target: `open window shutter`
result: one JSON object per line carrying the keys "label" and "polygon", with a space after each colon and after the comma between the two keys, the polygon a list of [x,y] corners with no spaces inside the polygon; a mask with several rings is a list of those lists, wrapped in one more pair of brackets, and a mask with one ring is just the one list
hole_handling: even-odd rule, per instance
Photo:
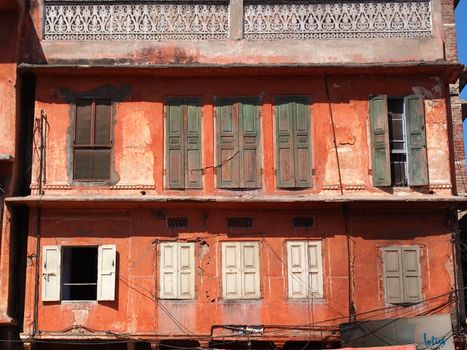
{"label": "open window shutter", "polygon": [[97,292],[97,300],[102,301],[111,301],[115,300],[115,291],[116,269],[116,245],[102,245],[98,247],[98,269]]}
{"label": "open window shutter", "polygon": [[240,242],[223,242],[222,245],[222,273],[223,295],[223,299],[240,299],[242,295],[241,292],[241,277],[240,268],[241,264],[240,253]]}
{"label": "open window shutter", "polygon": [[178,286],[178,299],[194,299],[195,295],[195,280],[194,257],[194,243],[178,243],[178,279],[179,277]]}
{"label": "open window shutter", "polygon": [[383,267],[385,290],[385,298],[386,302],[395,304],[404,302],[403,280],[402,273],[402,268],[401,249],[396,247],[382,248],[383,258]]}
{"label": "open window shutter", "polygon": [[198,189],[202,188],[201,153],[201,104],[199,99],[189,99],[186,106],[187,110],[186,142],[186,188],[194,188]]}
{"label": "open window shutter", "polygon": [[177,98],[167,100],[166,132],[167,148],[167,165],[166,186],[170,189],[183,189],[185,186],[185,167],[184,144],[183,134],[184,130],[184,103],[183,99]]}
{"label": "open window shutter", "polygon": [[217,184],[219,188],[239,188],[239,152],[240,154],[238,138],[238,108],[234,104],[234,100],[231,98],[221,98],[216,100],[217,143],[217,162],[219,166],[217,170]]}
{"label": "open window shutter", "polygon": [[409,173],[409,186],[415,186],[428,185],[428,171],[426,145],[424,108],[423,103],[423,98],[419,95],[406,96],[404,103],[407,126],[408,163]]}
{"label": "open window shutter", "polygon": [[293,115],[293,99],[290,97],[281,97],[276,99],[276,155],[277,159],[276,164],[276,178],[278,188],[290,188],[295,187],[295,179],[294,148],[294,138]]}
{"label": "open window shutter", "polygon": [[418,302],[422,299],[421,290],[421,271],[420,266],[419,247],[403,247],[402,250],[403,276],[404,282],[405,302],[410,303],[414,303]]}
{"label": "open window shutter", "polygon": [[176,299],[178,296],[178,286],[177,263],[178,249],[176,243],[161,243],[160,246],[160,299]]}
{"label": "open window shutter", "polygon": [[242,298],[247,299],[252,299],[260,297],[260,281],[259,258],[259,247],[257,242],[245,242],[241,243],[242,279]]}
{"label": "open window shutter", "polygon": [[44,246],[42,253],[42,301],[60,301],[61,293],[61,248],[58,246]]}
{"label": "open window shutter", "polygon": [[288,275],[288,294],[289,298],[307,298],[307,293],[306,291],[307,287],[306,264],[306,254],[305,243],[307,242],[301,241],[288,241],[287,244]]}
{"label": "open window shutter", "polygon": [[388,116],[387,105],[387,95],[381,95],[379,96],[371,97],[369,101],[372,149],[373,185],[376,186],[391,186],[390,154],[389,143]]}
{"label": "open window shutter", "polygon": [[309,123],[310,125],[309,100],[305,97],[295,97],[294,110],[294,139],[295,147],[294,151],[295,181],[295,187],[302,188],[310,187],[311,183],[310,140]]}
{"label": "open window shutter", "polygon": [[261,170],[259,146],[259,100],[256,98],[241,98],[239,101],[239,127],[240,133],[239,137],[240,161],[240,187],[245,188],[257,188],[261,187]]}
{"label": "open window shutter", "polygon": [[308,241],[307,244],[308,285],[309,290],[307,295],[312,295],[315,297],[323,297],[323,279],[322,256],[322,246],[321,241]]}

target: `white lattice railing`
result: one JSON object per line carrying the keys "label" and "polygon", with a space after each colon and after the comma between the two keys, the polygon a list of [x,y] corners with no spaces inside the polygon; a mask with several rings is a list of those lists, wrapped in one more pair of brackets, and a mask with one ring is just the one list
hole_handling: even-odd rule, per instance
{"label": "white lattice railing", "polygon": [[58,3],[48,0],[45,4],[45,24],[44,39],[49,40],[223,40],[229,37],[230,21],[243,21],[244,35],[245,40],[316,39],[366,38],[415,37],[426,37],[432,35],[432,12],[430,0],[353,0],[345,2],[332,2],[328,0],[312,0],[284,1],[280,3],[273,3],[269,0],[264,3],[247,3],[244,7],[244,18],[229,19],[229,5],[225,3],[200,4],[196,3],[160,3],[154,2],[134,3],[102,2],[86,3],[74,2]]}
{"label": "white lattice railing", "polygon": [[357,2],[340,2],[326,3],[320,2],[276,4],[254,4],[246,5],[244,19],[245,39],[252,40],[293,39],[324,39],[357,38],[418,37],[431,36],[432,30],[432,15],[430,1],[361,1]]}
{"label": "white lattice railing", "polygon": [[49,4],[45,5],[45,40],[216,40],[228,38],[229,30],[229,8],[227,4],[163,4],[151,3],[129,4]]}

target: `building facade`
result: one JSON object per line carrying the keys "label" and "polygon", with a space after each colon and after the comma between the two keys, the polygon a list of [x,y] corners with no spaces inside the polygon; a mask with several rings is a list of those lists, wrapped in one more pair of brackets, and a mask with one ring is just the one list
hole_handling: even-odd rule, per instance
{"label": "building facade", "polygon": [[[23,149],[26,171],[17,170],[30,187],[13,192],[6,199],[6,215],[17,212],[18,229],[3,225],[1,262],[9,237],[24,229],[24,255],[18,245],[18,287],[24,275],[24,315],[13,317],[25,346],[40,349],[101,347],[139,349],[227,348],[284,349],[335,348],[341,346],[340,323],[450,313],[453,331],[445,337],[456,338],[463,320],[457,249],[457,209],[464,209],[462,163],[463,156],[458,147],[460,115],[451,113],[451,90],[463,68],[457,63],[452,1],[442,0],[323,2],[319,1],[275,2],[242,1],[160,2],[38,0],[29,2],[22,21],[22,51],[17,61],[23,87],[17,113],[23,124],[7,144]],[[12,264],[5,263],[11,273],[1,281],[15,281]],[[17,303],[10,297],[4,299],[9,306]],[[2,294],[12,289],[2,284]]]}

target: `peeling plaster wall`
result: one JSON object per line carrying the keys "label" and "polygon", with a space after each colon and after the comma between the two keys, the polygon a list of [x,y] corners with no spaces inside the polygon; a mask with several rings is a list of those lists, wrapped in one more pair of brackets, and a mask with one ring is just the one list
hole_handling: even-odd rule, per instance
{"label": "peeling plaster wall", "polygon": [[[94,330],[109,330],[113,332],[153,337],[157,335],[161,338],[186,337],[186,330],[182,330],[169,318],[169,313],[194,334],[209,334],[212,324],[282,324],[287,325],[308,324],[311,316],[316,323],[336,318],[321,325],[335,325],[345,320],[348,313],[348,267],[347,242],[341,210],[264,210],[260,211],[179,209],[164,210],[165,217],[183,215],[189,218],[189,227],[183,230],[168,230],[163,216],[156,216],[150,209],[106,211],[50,209],[43,212],[41,245],[81,245],[116,244],[118,257],[116,298],[114,302],[39,302],[38,328],[42,335],[66,329],[72,326],[84,326]],[[421,263],[423,279],[423,298],[429,298],[448,292],[453,284],[449,230],[443,214],[429,211],[408,214],[393,212],[356,213],[351,216],[351,235],[353,283],[353,297],[357,313],[385,307],[382,280],[380,247],[394,245],[419,245],[421,249]],[[228,240],[254,240],[260,242],[260,263],[261,299],[244,301],[226,301],[222,299],[220,242]],[[292,239],[323,239],[324,298],[310,302],[287,299],[286,241]],[[157,300],[159,284],[159,267],[158,242],[167,241],[195,241],[196,299],[181,301]],[[26,317],[23,330],[26,334],[31,331],[34,295],[34,263],[29,260],[27,271]],[[225,227],[225,217],[247,215],[255,219],[254,229],[228,232]],[[389,318],[424,311],[447,300],[443,297],[414,308],[390,309],[384,312]],[[294,229],[290,223],[295,215],[314,215],[315,227],[307,229]],[[28,254],[34,254],[36,247],[34,223],[31,219]],[[449,306],[443,306],[438,312],[449,312]],[[308,332],[295,334],[299,337],[309,337]],[[377,314],[367,314],[364,318],[378,318]]]}
{"label": "peeling plaster wall", "polygon": [[[298,192],[302,194],[338,194],[339,177],[330,112],[331,108],[335,126],[342,180],[346,193],[365,194],[372,193],[384,195],[388,193],[372,187],[368,97],[372,95],[404,96],[419,92],[425,99],[425,114],[430,187],[421,192],[432,190],[436,193],[451,194],[451,175],[445,92],[441,80],[435,77],[405,76],[328,76],[330,106],[325,91],[325,79],[320,75],[295,77],[196,77],[188,78],[150,77],[130,78],[77,76],[71,81],[65,78],[40,76],[37,81],[36,115],[42,109],[46,112],[49,126],[46,155],[46,194],[97,194],[138,193],[141,189],[150,194],[202,195],[237,195],[236,191],[217,190],[212,165],[216,164],[215,153],[215,121],[213,105],[215,96],[258,96],[262,99],[261,114],[261,146],[263,157],[262,189],[249,192],[257,197],[264,194],[291,195],[290,191],[276,189],[274,168],[275,163],[274,96],[293,94],[311,96],[311,132],[313,187]],[[111,189],[107,186],[85,186],[73,182],[66,169],[70,169],[74,106],[58,92],[64,89],[73,90],[81,97],[87,91],[94,91],[105,84],[117,89],[128,85],[128,93],[114,104],[114,149],[113,166],[115,174],[111,184],[123,187]],[[167,96],[202,96],[202,114],[203,166],[207,168],[203,177],[203,190],[164,190],[164,102]],[[34,155],[33,185],[37,184],[38,164],[37,149]],[[393,192],[404,195],[418,192],[395,188]]]}

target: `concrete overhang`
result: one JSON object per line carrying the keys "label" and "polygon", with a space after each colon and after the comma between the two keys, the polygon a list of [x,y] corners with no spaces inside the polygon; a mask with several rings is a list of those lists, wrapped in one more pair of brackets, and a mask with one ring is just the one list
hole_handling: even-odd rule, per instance
{"label": "concrete overhang", "polygon": [[17,68],[22,72],[29,72],[39,75],[128,75],[181,76],[200,76],[277,75],[364,75],[368,74],[375,75],[429,75],[443,77],[449,83],[455,83],[463,69],[464,65],[442,61],[428,62],[424,61],[416,61],[412,62],[398,62],[350,64],[232,64],[225,65],[187,64],[150,64],[146,65],[138,64],[119,64],[114,62],[106,63],[94,62],[87,64],[62,63],[46,64],[34,64],[22,63]]}
{"label": "concrete overhang", "polygon": [[459,77],[459,93],[462,92],[462,91],[465,86],[467,82],[467,69],[465,66],[463,70],[460,74]]}
{"label": "concrete overhang", "polygon": [[174,196],[140,195],[32,195],[23,197],[9,197],[5,199],[7,206],[22,206],[67,209],[94,208],[109,209],[118,208],[122,209],[143,208],[211,208],[252,209],[337,209],[345,205],[352,209],[376,210],[402,210],[406,209],[435,210],[467,210],[467,197],[427,195],[417,195],[406,197],[388,195],[360,196],[303,195],[287,196],[240,196],[234,197],[228,196]]}

